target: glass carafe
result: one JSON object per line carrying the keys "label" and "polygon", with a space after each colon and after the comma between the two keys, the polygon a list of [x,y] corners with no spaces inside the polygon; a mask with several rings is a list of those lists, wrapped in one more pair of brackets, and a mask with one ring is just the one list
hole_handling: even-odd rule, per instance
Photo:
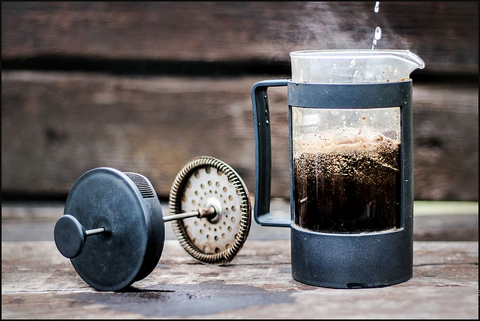
{"label": "glass carafe", "polygon": [[[400,162],[401,136],[401,117],[400,106],[349,108],[340,105],[335,108],[325,108],[291,107],[292,134],[294,221],[300,227],[315,231],[329,233],[354,233],[379,231],[399,228],[401,220],[400,216],[401,180]],[[407,80],[411,71],[417,68],[423,68],[423,63],[419,57],[407,51],[363,50],[341,51],[304,51],[291,53],[292,65],[292,81],[303,83],[325,83],[329,84],[378,83],[401,82]]]}
{"label": "glass carafe", "polygon": [[[292,80],[267,80],[258,82],[252,86],[252,105],[254,116],[255,144],[255,193],[254,216],[257,223],[263,226],[289,227],[291,231],[292,276],[296,280],[307,284],[337,288],[379,287],[403,282],[411,278],[413,262],[413,165],[412,86],[410,74],[413,70],[424,68],[424,62],[417,56],[407,50],[313,50],[291,52]],[[288,100],[290,153],[290,197],[291,217],[287,220],[270,215],[271,151],[270,122],[267,89],[273,86],[288,86]]]}

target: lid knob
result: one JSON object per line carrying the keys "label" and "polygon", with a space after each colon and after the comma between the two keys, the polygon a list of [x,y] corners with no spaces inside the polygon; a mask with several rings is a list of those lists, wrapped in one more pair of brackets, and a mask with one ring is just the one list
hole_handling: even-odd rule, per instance
{"label": "lid knob", "polygon": [[57,248],[62,255],[68,258],[74,258],[78,256],[83,249],[87,236],[99,234],[105,232],[105,228],[101,228],[86,230],[74,216],[67,214],[65,214],[57,220],[54,231],[54,238]]}

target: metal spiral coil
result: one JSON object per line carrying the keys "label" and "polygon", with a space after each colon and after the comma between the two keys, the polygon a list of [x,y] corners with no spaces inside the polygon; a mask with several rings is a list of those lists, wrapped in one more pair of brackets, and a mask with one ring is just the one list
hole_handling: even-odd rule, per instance
{"label": "metal spiral coil", "polygon": [[[251,223],[251,204],[246,186],[239,175],[227,164],[215,158],[206,156],[201,156],[195,158],[182,168],[175,178],[171,188],[169,203],[169,208],[172,215],[182,212],[182,197],[185,198],[186,190],[190,184],[190,178],[200,169],[210,170],[214,168],[218,171],[218,175],[225,174],[230,184],[234,187],[236,194],[239,198],[240,210],[241,217],[238,223],[238,231],[235,235],[233,244],[227,244],[228,247],[215,253],[209,253],[195,245],[196,240],[188,235],[186,227],[183,220],[172,221],[172,226],[175,234],[181,246],[194,258],[204,263],[215,264],[225,264],[232,260],[242,247],[248,235]],[[223,227],[225,230],[225,225],[218,224],[214,225],[210,225],[204,217],[204,226],[209,229],[215,226],[215,231]],[[234,217],[231,217],[231,221],[234,222]],[[218,181],[216,186],[221,186]],[[233,199],[231,194],[228,199]],[[223,201],[227,204],[227,199]],[[208,181],[209,185],[212,182]],[[223,216],[228,217],[228,215]]]}

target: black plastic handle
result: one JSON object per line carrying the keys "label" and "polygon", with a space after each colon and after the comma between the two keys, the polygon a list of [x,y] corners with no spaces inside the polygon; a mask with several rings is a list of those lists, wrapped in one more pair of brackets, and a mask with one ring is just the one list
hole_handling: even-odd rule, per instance
{"label": "black plastic handle", "polygon": [[254,84],[251,91],[255,138],[255,194],[254,217],[256,222],[262,226],[290,227],[291,223],[289,219],[275,217],[270,214],[271,182],[271,139],[267,89],[270,87],[287,86],[289,80],[265,80]]}

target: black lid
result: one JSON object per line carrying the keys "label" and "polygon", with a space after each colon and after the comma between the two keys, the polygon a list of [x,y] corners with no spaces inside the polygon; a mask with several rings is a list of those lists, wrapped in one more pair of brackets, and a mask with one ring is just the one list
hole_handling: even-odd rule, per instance
{"label": "black lid", "polygon": [[[163,249],[164,237],[164,226],[160,203],[149,181],[147,185],[152,189],[145,194],[144,185],[141,191],[138,185],[124,173],[112,168],[103,167],[90,170],[81,176],[76,182],[69,193],[66,203],[64,213],[73,216],[85,230],[104,228],[106,232],[86,237],[82,249],[73,249],[71,253],[77,251],[81,252],[76,256],[70,259],[75,269],[85,282],[98,290],[114,291],[119,290],[144,277],[149,274],[157,264]],[[73,248],[78,247],[78,236],[72,236]],[[58,243],[63,241],[56,236],[56,242],[59,249],[69,247]],[[75,230],[80,228],[72,222],[66,224]],[[56,226],[55,234],[58,234]]]}

